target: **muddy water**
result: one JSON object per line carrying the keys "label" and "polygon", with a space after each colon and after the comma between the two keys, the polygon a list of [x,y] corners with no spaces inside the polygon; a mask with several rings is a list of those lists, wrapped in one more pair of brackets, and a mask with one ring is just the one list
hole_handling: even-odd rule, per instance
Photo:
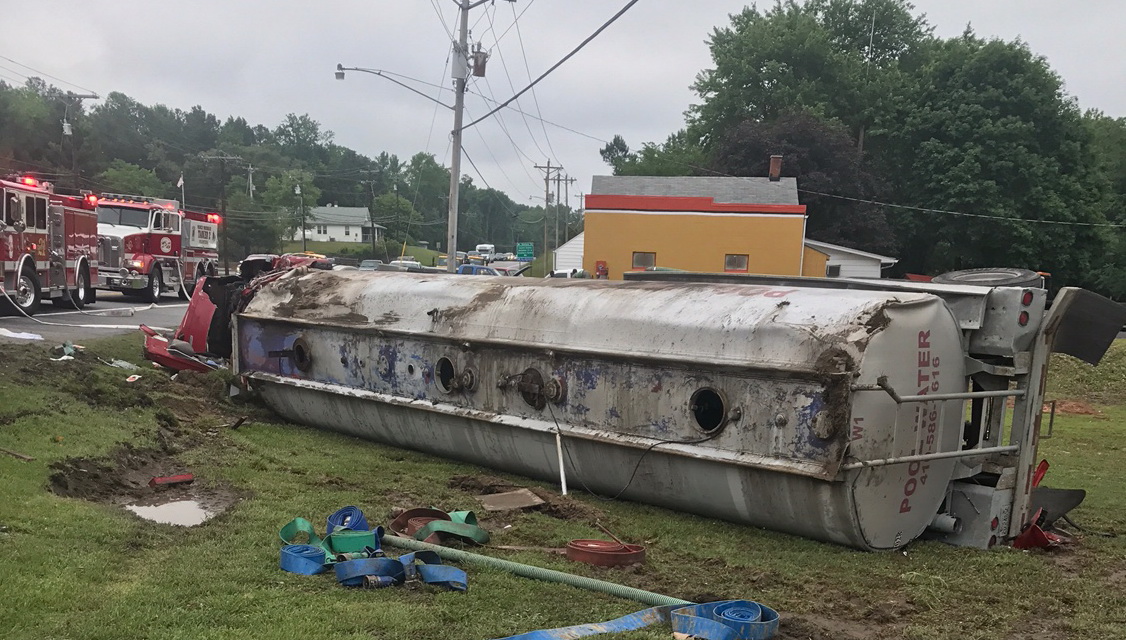
{"label": "muddy water", "polygon": [[204,508],[196,500],[181,500],[158,505],[146,506],[131,504],[125,508],[142,518],[161,523],[183,526],[194,526],[202,523],[216,514]]}

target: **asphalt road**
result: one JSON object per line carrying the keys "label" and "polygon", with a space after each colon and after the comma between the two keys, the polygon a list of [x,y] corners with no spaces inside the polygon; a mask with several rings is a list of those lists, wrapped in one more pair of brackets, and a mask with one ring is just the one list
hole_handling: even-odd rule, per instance
{"label": "asphalt road", "polygon": [[[130,299],[117,292],[99,291],[97,303],[88,306],[81,312],[70,309],[61,309],[48,302],[42,305],[38,313],[31,319],[21,316],[0,316],[0,328],[15,333],[26,333],[40,336],[44,342],[51,344],[61,344],[68,340],[80,344],[84,341],[94,338],[139,331],[138,326],[144,324],[156,328],[173,329],[177,327],[187,307],[187,302],[172,296],[165,296],[157,306],[153,307],[136,299]],[[0,343],[27,343],[34,340],[5,336],[0,330]]]}

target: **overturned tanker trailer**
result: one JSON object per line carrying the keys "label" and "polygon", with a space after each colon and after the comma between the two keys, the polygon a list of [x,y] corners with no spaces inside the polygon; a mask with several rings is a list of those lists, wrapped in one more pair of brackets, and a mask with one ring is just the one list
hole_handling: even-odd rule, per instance
{"label": "overturned tanker trailer", "polygon": [[898,548],[926,532],[955,544],[984,547],[1010,539],[1028,522],[1047,358],[1060,332],[1077,345],[1071,352],[1097,361],[1113,338],[1079,326],[1104,299],[1084,291],[1064,288],[1046,315],[1043,289],[924,285],[827,290],[814,281],[607,281],[471,278],[388,272],[327,272],[300,269],[259,288],[235,320],[234,370],[280,414],[301,423],[538,478],[558,478],[562,463],[567,479],[609,495],[871,550]]}

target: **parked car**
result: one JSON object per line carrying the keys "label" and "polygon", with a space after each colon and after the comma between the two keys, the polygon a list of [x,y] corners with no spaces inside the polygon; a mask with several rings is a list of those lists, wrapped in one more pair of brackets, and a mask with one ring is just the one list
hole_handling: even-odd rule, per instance
{"label": "parked car", "polygon": [[586,278],[589,276],[581,269],[575,269],[567,270],[553,270],[544,278]]}
{"label": "parked car", "polygon": [[530,263],[521,265],[498,267],[492,267],[497,270],[500,275],[505,276],[521,276],[532,267]]}
{"label": "parked car", "polygon": [[462,265],[457,269],[457,274],[466,275],[486,275],[497,276],[501,275],[498,270],[492,267],[480,265],[466,264],[468,265]]}
{"label": "parked car", "polygon": [[370,260],[363,260],[359,263],[358,270],[371,271],[378,270],[378,266],[383,264],[382,260],[375,259]]}
{"label": "parked car", "polygon": [[411,259],[397,259],[389,262],[390,265],[400,267],[409,271],[423,271],[423,266],[419,261]]}

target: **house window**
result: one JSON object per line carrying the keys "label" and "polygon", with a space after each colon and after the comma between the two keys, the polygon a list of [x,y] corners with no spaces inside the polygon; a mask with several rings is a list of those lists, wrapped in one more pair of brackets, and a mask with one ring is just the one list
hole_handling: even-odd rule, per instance
{"label": "house window", "polygon": [[744,273],[748,272],[748,254],[726,254],[724,268],[725,272],[739,272]]}
{"label": "house window", "polygon": [[316,233],[319,235],[324,235],[328,233],[327,226],[328,225],[316,225]]}
{"label": "house window", "polygon": [[344,228],[344,234],[345,236],[349,236],[350,234],[350,227],[347,225],[345,225]]}
{"label": "house window", "polygon": [[633,252],[632,268],[636,270],[642,270],[648,268],[655,267],[656,263],[655,252]]}
{"label": "house window", "polygon": [[837,264],[838,265],[826,265],[826,277],[832,278],[836,278],[840,277],[841,271],[841,265]]}

